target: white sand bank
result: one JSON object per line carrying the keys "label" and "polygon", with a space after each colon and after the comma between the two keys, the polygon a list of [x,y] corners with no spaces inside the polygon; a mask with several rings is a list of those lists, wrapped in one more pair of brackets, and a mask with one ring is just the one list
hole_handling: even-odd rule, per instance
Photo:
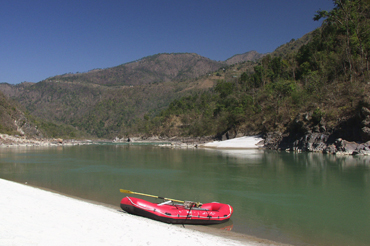
{"label": "white sand bank", "polygon": [[200,147],[213,148],[228,148],[249,149],[254,149],[263,147],[263,141],[264,139],[258,136],[246,136],[244,137],[236,138],[223,141],[216,141],[200,145]]}
{"label": "white sand bank", "polygon": [[268,245],[264,243],[237,241],[228,239],[196,231],[135,216],[107,207],[86,202],[36,188],[1,179],[0,180],[0,245],[111,245],[187,245],[210,245],[214,246],[223,245]]}

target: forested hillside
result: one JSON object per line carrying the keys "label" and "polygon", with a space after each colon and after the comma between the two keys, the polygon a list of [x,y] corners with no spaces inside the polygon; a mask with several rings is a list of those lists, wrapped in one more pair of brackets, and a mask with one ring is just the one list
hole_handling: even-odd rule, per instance
{"label": "forested hillside", "polygon": [[[362,141],[370,140],[370,123],[366,109],[370,106],[369,93],[369,64],[368,57],[370,50],[370,16],[369,1],[362,0],[352,1],[335,1],[335,8],[331,11],[318,11],[313,20],[325,19],[321,28],[314,31],[311,35],[300,41],[302,45],[296,46],[295,40],[279,48],[276,52],[263,57],[256,66],[247,68],[239,77],[220,79],[215,87],[208,91],[195,93],[172,102],[167,110],[162,111],[160,115],[147,122],[146,129],[153,129],[148,134],[204,136],[202,135],[247,134],[278,132],[289,134],[303,134],[314,131],[321,132],[343,137],[349,140]],[[292,52],[284,54],[281,50],[288,47]],[[237,70],[230,68],[224,73]]]}
{"label": "forested hillside", "polygon": [[214,61],[196,54],[181,53],[183,54],[160,54],[144,58],[137,61],[111,68],[94,70],[86,73],[68,74],[51,77],[38,83],[25,83],[14,85],[4,83],[0,84],[0,90],[10,97],[17,101],[33,116],[37,117],[38,125],[44,127],[48,137],[54,137],[58,136],[74,138],[78,136],[93,136],[101,138],[110,138],[118,135],[123,136],[129,133],[140,134],[137,129],[144,117],[155,115],[161,110],[168,106],[171,101],[189,93],[193,90],[197,90],[212,87],[215,79],[209,78],[205,81],[198,81],[197,76],[207,74],[227,64]]}

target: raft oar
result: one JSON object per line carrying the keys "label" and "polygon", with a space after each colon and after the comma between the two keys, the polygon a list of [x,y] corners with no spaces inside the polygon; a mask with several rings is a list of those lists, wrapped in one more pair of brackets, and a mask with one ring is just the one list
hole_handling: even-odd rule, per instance
{"label": "raft oar", "polygon": [[128,190],[120,189],[121,194],[122,193],[133,194],[145,196],[161,199],[167,200],[175,202],[184,203],[185,201],[178,200],[169,198],[166,198],[158,196],[152,195],[141,193],[135,192]]}
{"label": "raft oar", "polygon": [[191,208],[192,206],[199,207],[203,205],[202,203],[198,202],[184,201],[168,198],[152,195],[141,193],[135,192],[128,190],[120,189],[121,194],[122,193],[133,194],[145,196],[161,199],[170,201],[175,202],[184,203],[185,207],[188,206]]}

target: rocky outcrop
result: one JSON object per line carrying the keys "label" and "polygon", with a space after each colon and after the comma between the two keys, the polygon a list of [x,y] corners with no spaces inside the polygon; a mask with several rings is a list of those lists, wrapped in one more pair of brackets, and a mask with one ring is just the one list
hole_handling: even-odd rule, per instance
{"label": "rocky outcrop", "polygon": [[13,101],[5,96],[0,91],[0,133],[8,133],[16,135],[34,137],[44,137],[39,131],[35,125],[29,120],[23,111],[19,109],[17,104]]}
{"label": "rocky outcrop", "polygon": [[330,136],[322,133],[312,133],[304,136],[300,141],[296,141],[297,145],[293,145],[296,149],[300,149],[304,151],[315,152],[322,152],[326,149],[327,145],[326,144],[329,137]]}
{"label": "rocky outcrop", "polygon": [[292,139],[287,136],[285,137],[280,133],[269,133],[265,135],[265,147],[269,149],[302,152],[302,151],[313,152],[319,152],[328,154],[359,155],[370,155],[370,141],[363,143],[359,143],[351,141],[344,140],[340,138],[335,140],[334,142],[329,142],[330,135],[322,133],[313,133],[307,134],[298,139],[292,141]]}
{"label": "rocky outcrop", "polygon": [[342,139],[337,139],[334,143],[330,145],[323,151],[324,153],[333,154],[356,155],[370,155],[370,141],[363,143],[350,142]]}
{"label": "rocky outcrop", "polygon": [[329,131],[324,121],[320,116],[319,110],[314,113],[303,113],[298,115],[291,123],[284,133],[278,132],[271,132],[264,135],[266,148],[270,149],[290,151],[299,151],[318,152],[332,154],[357,155],[370,155],[370,98],[365,98],[360,104],[358,112],[354,117],[339,122],[338,126]]}
{"label": "rocky outcrop", "polygon": [[265,138],[265,142],[264,144],[265,148],[270,149],[276,150],[280,148],[278,147],[281,142],[283,138],[283,134],[280,132],[269,132],[263,135],[264,140]]}
{"label": "rocky outcrop", "polygon": [[25,116],[22,112],[20,112],[16,120],[14,120],[14,124],[16,127],[19,134],[19,135],[24,136],[37,137],[42,138],[44,137],[42,133],[38,130],[38,127],[32,124]]}

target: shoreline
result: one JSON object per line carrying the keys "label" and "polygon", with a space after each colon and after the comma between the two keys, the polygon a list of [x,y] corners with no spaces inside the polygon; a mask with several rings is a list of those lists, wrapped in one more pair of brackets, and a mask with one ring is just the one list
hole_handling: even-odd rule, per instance
{"label": "shoreline", "polygon": [[143,143],[153,143],[158,144],[159,147],[180,148],[201,148],[224,149],[262,149],[264,139],[257,136],[247,136],[221,141],[215,141],[211,137],[199,138],[179,138],[175,137],[169,138],[160,138],[156,137],[146,138],[131,138],[129,142],[123,139],[105,140],[99,140],[95,141],[89,140],[74,140],[52,139],[44,139],[28,138],[24,136],[14,136],[6,134],[0,134],[0,148],[17,147],[44,147],[67,146],[89,145],[103,143],[101,142],[114,143],[124,143],[128,144]]}
{"label": "shoreline", "polygon": [[103,245],[121,245],[127,243],[131,245],[161,245],[165,244],[178,245],[188,245],[194,243],[198,245],[257,245],[261,246],[270,245],[286,245],[242,234],[234,233],[216,229],[186,225],[186,227],[168,224],[125,213],[117,207],[86,200],[44,189],[6,180],[0,178],[0,205],[2,209],[0,216],[0,245],[23,245],[27,244],[46,245],[65,245],[69,244],[76,245],[94,244]]}
{"label": "shoreline", "polygon": [[334,144],[327,145],[320,141],[324,139],[318,140],[314,138],[308,140],[307,146],[299,148],[298,147],[276,148],[271,148],[271,138],[267,138],[265,139],[260,136],[246,136],[220,141],[216,141],[210,137],[195,138],[187,137],[177,138],[179,137],[163,138],[155,137],[146,138],[138,137],[127,139],[101,140],[81,140],[45,139],[28,138],[24,136],[13,136],[5,134],[0,134],[0,148],[19,147],[44,147],[67,146],[89,145],[106,143],[123,144],[155,144],[160,147],[165,148],[180,148],[187,149],[198,148],[221,149],[263,149],[290,152],[308,152],[338,155],[353,155],[370,156],[370,141],[363,143],[350,142],[340,138],[336,140]]}
{"label": "shoreline", "polygon": [[57,139],[35,138],[28,138],[24,136],[14,136],[6,134],[0,134],[0,148],[17,147],[45,147],[66,146],[87,145],[93,144],[94,142],[90,140],[69,140]]}

